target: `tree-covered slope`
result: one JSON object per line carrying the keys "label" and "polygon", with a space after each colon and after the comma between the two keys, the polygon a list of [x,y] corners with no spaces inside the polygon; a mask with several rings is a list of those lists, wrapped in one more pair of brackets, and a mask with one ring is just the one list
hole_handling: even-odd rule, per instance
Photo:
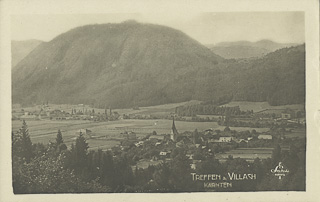
{"label": "tree-covered slope", "polygon": [[132,22],[126,22],[118,24],[92,25],[77,28],[61,35],[49,42],[40,45],[17,66],[17,71],[13,71],[13,102],[21,102],[30,103],[46,101],[58,103],[86,103],[105,104],[115,106],[151,105],[189,100],[194,91],[193,86],[189,86],[188,79],[179,79],[192,76],[200,69],[214,68],[223,59],[215,55],[207,48],[178,30],[162,26]]}
{"label": "tree-covered slope", "polygon": [[295,47],[282,49],[255,60],[226,60],[214,54],[207,48],[178,30],[158,25],[144,24],[131,21],[117,24],[92,25],[76,28],[57,37],[51,41],[40,45],[33,51],[13,69],[13,102],[23,104],[42,103],[48,101],[52,103],[89,104],[102,107],[106,106],[119,107],[146,106],[195,100],[208,101],[214,100],[220,102],[227,100],[266,101],[273,105],[304,103],[305,91],[305,54],[304,45]]}

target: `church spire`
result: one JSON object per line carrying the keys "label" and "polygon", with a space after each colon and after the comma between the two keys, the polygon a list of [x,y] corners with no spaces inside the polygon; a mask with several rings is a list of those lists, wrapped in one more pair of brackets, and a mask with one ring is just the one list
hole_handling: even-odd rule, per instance
{"label": "church spire", "polygon": [[177,135],[178,137],[178,132],[175,125],[174,118],[173,116],[172,130],[171,135],[171,139],[174,141],[176,141]]}

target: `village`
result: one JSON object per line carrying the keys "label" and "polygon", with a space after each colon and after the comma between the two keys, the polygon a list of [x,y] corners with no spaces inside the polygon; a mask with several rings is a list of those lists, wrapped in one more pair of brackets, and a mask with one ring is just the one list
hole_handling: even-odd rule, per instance
{"label": "village", "polygon": [[[192,169],[196,169],[197,165],[204,159],[209,158],[215,158],[222,162],[230,158],[239,158],[244,159],[249,162],[253,162],[256,158],[263,159],[271,158],[274,148],[278,143],[281,147],[282,151],[290,151],[289,143],[292,139],[299,138],[305,138],[303,131],[305,124],[304,114],[300,111],[287,109],[283,110],[266,110],[256,113],[247,113],[250,115],[229,116],[219,116],[201,115],[190,117],[180,116],[172,112],[162,116],[138,114],[121,114],[114,110],[110,109],[95,109],[81,104],[66,108],[47,105],[46,103],[31,110],[19,109],[21,110],[13,110],[12,120],[39,121],[43,120],[58,121],[86,121],[89,123],[118,122],[122,120],[133,120],[150,119],[155,120],[155,126],[157,119],[167,119],[172,121],[171,127],[164,130],[158,129],[144,131],[142,128],[122,127],[114,127],[114,134],[103,135],[103,133],[95,131],[94,128],[79,128],[73,131],[74,137],[68,139],[64,142],[71,142],[80,134],[84,136],[90,144],[92,142],[100,142],[99,146],[91,145],[91,149],[101,149],[105,151],[111,151],[115,156],[124,153],[133,158],[129,159],[133,169],[138,168],[146,168],[151,165],[156,165],[163,162],[169,162],[172,160],[171,156],[175,149],[183,148],[187,151],[186,155],[192,163],[190,165]],[[197,129],[179,132],[175,123],[175,119],[185,123],[196,122],[217,122],[220,128],[205,128],[198,131]],[[111,141],[118,142],[114,145],[109,147],[100,146],[105,142]],[[248,130],[229,129],[235,126],[237,128],[248,127]],[[269,129],[262,132],[256,130],[262,127]],[[140,109],[134,109],[135,112]],[[295,133],[299,135],[291,135]]]}
{"label": "village", "polygon": [[172,124],[171,134],[159,135],[154,131],[152,134],[148,135],[144,138],[137,138],[135,132],[128,132],[124,134],[124,139],[119,146],[111,149],[112,152],[119,155],[124,152],[132,156],[131,163],[133,164],[132,168],[135,169],[136,167],[144,169],[151,165],[156,165],[163,162],[170,162],[172,154],[175,150],[181,148],[187,151],[186,155],[192,163],[190,164],[191,168],[195,170],[197,166],[202,160],[210,158],[218,159],[220,162],[224,162],[230,158],[239,158],[244,159],[249,162],[253,162],[257,158],[261,160],[271,158],[274,149],[277,144],[279,144],[282,151],[289,151],[290,149],[289,143],[290,143],[292,139],[287,140],[285,136],[286,131],[280,130],[269,131],[266,133],[258,133],[254,130],[250,131],[237,132],[227,127],[222,131],[218,130],[208,129],[204,131],[198,131],[179,133],[175,125],[174,118]]}

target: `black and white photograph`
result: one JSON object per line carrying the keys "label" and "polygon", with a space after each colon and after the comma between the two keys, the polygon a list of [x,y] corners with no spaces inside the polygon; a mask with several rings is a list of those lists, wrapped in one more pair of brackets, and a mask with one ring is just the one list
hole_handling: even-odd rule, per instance
{"label": "black and white photograph", "polygon": [[[150,10],[121,10],[114,12],[11,13],[7,22],[10,27],[9,46],[11,66],[5,67],[11,76],[8,109],[10,120],[6,121],[9,141],[10,174],[11,184],[7,184],[15,197],[68,194],[102,194],[106,197],[113,194],[133,193],[148,194],[185,194],[210,192],[211,196],[227,193],[280,193],[306,194],[309,174],[308,158],[314,148],[310,144],[311,136],[319,136],[319,131],[310,132],[308,128],[316,119],[309,119],[309,109],[315,109],[308,106],[308,70],[308,55],[314,54],[313,45],[308,50],[308,13],[304,10],[244,10],[240,11],[196,9],[192,12],[179,12],[179,6],[172,6],[177,12],[168,11],[154,12]],[[315,95],[312,105],[317,105],[319,98]],[[319,91],[318,80],[312,87]]]}

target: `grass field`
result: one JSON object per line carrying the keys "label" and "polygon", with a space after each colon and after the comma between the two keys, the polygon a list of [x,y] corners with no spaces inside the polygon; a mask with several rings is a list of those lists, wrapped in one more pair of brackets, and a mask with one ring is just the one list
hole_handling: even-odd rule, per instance
{"label": "grass field", "polygon": [[285,137],[288,138],[306,138],[306,130],[304,129],[294,129],[293,131],[285,134]]}
{"label": "grass field", "polygon": [[[126,109],[112,109],[112,112],[118,112],[120,115],[125,114],[133,114],[154,115],[168,115],[171,113],[175,112],[175,108],[181,106],[185,106],[190,105],[197,104],[201,103],[201,101],[193,100],[185,102],[167,104],[154,106],[144,107],[139,107],[139,109],[134,109],[130,108]],[[49,104],[49,109],[53,110],[54,109],[62,110],[71,113],[72,109],[79,111],[91,110],[94,109],[95,113],[104,113],[106,109],[93,108],[87,105],[82,106],[78,105],[73,105],[63,104],[59,105],[55,104]],[[24,111],[33,112],[40,111],[41,107],[39,104],[38,106],[26,107],[23,108],[19,106],[14,106],[13,110],[16,112],[21,112],[22,108]],[[109,109],[107,109],[107,113],[109,113]]]}
{"label": "grass field", "polygon": [[[75,140],[78,135],[77,131],[80,129],[88,129],[92,131],[92,138],[88,140],[89,146],[93,148],[100,148],[107,149],[119,143],[119,141],[109,140],[107,139],[119,137],[120,133],[127,131],[133,131],[139,136],[144,136],[155,131],[159,134],[170,134],[172,125],[172,121],[163,119],[151,120],[141,120],[129,119],[127,120],[121,120],[109,122],[98,122],[75,120],[58,121],[54,120],[53,121],[47,120],[31,121],[27,121],[30,136],[33,143],[40,142],[46,144],[50,141],[55,141],[57,131],[60,129],[63,135],[64,140],[67,145],[71,145]],[[220,126],[214,122],[191,122],[175,121],[176,128],[179,132],[192,131],[196,129],[202,131],[209,128],[222,130],[226,127]],[[22,125],[22,121],[14,120],[16,121],[12,121],[12,130],[16,133]],[[229,127],[233,130],[242,131],[247,130],[251,130],[254,128],[238,127]],[[267,128],[256,128],[256,132],[264,132],[268,130]]]}
{"label": "grass field", "polygon": [[232,155],[234,159],[235,158],[253,159],[257,158],[264,159],[271,158],[272,154],[273,148],[241,148],[233,150],[224,153],[218,154],[217,154],[216,158],[219,159],[227,159],[229,155]]}
{"label": "grass field", "polygon": [[283,109],[289,109],[302,110],[304,109],[304,105],[300,104],[290,105],[274,106],[270,106],[267,102],[252,102],[238,101],[234,101],[224,105],[230,107],[239,106],[241,111],[253,110],[253,112],[259,112],[268,109],[278,110]]}
{"label": "grass field", "polygon": [[[60,129],[63,135],[64,141],[68,146],[75,141],[75,139],[78,135],[77,131],[80,129],[88,129],[92,131],[92,138],[88,139],[89,146],[93,149],[98,148],[107,149],[119,144],[119,137],[120,133],[127,131],[132,131],[136,133],[138,137],[147,135],[155,131],[159,134],[168,134],[171,132],[172,120],[162,119],[151,120],[125,119],[127,120],[122,120],[106,122],[96,122],[81,120],[63,120],[65,121],[49,120],[27,121],[28,126],[31,139],[33,143],[40,142],[46,144],[50,141],[55,141],[57,131]],[[139,110],[129,109],[112,109],[116,111],[121,114],[168,115],[174,111],[176,107],[186,105],[199,104],[199,101],[188,101],[190,102],[177,103],[146,107],[140,107]],[[181,133],[187,131],[192,131],[196,130],[201,131],[211,128],[214,130],[223,130],[225,126],[220,126],[215,122],[189,122],[177,121],[175,122],[177,130]],[[231,102],[225,106],[240,106],[241,110],[250,110],[259,111],[272,108],[277,109],[291,108],[298,109],[303,109],[304,106],[298,105],[278,106],[274,107],[265,102]],[[71,105],[56,105],[50,104],[50,108],[62,110],[69,112],[73,109],[82,110],[93,110],[89,106]],[[254,129],[258,132],[265,132],[269,130],[268,128],[229,127],[233,130],[242,131],[248,130],[250,131]],[[12,129],[14,132],[19,130],[22,125],[22,121],[14,120],[12,123]],[[300,136],[305,136],[305,132],[301,131],[294,131],[287,135],[291,137]],[[23,108],[27,112],[39,111],[42,107],[38,106],[33,106],[35,107]],[[104,113],[104,109],[95,109],[95,113]],[[13,108],[17,112],[21,111],[22,108]]]}

